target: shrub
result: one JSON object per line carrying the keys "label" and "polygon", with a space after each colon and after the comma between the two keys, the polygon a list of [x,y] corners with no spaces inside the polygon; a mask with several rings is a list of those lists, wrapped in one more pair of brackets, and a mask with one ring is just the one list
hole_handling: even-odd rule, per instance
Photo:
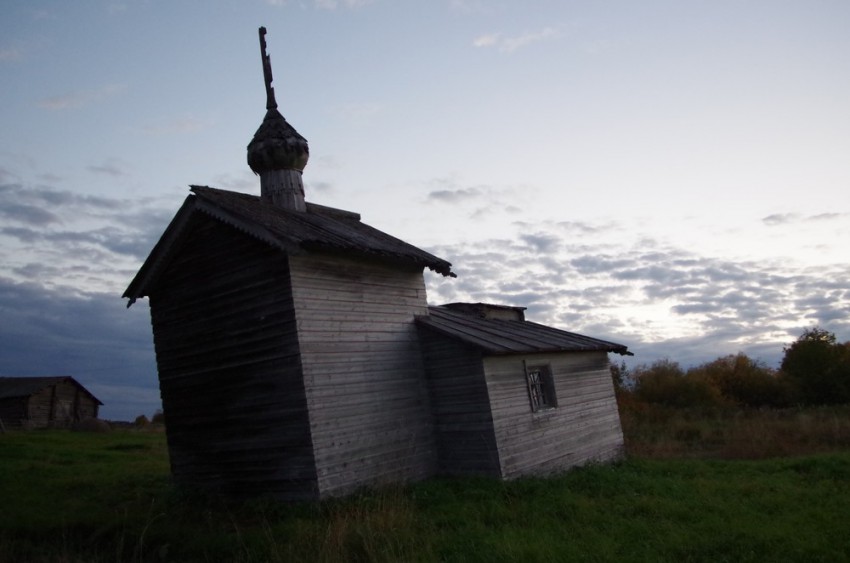
{"label": "shrub", "polygon": [[619,364],[611,362],[609,367],[615,390],[618,391],[630,386],[631,382],[631,373],[628,368],[625,361],[623,361]]}
{"label": "shrub", "polygon": [[110,425],[106,421],[95,418],[84,418],[73,423],[72,430],[80,432],[95,432],[99,433],[104,432],[109,432],[111,429]]}
{"label": "shrub", "polygon": [[635,382],[635,393],[638,399],[650,403],[659,404],[672,407],[716,407],[724,403],[721,393],[708,379],[696,376],[687,376],[678,363],[665,359],[654,362],[650,367],[640,366],[634,369],[632,376]]}
{"label": "shrub", "polygon": [[751,359],[743,353],[722,357],[689,370],[688,376],[707,380],[710,385],[714,386],[725,400],[746,407],[787,407],[791,401],[791,390],[786,380],[779,377],[777,373],[759,361]]}
{"label": "shrub", "polygon": [[157,410],[153,415],[151,419],[151,423],[154,424],[165,425],[165,416],[162,410]]}
{"label": "shrub", "polygon": [[850,342],[837,343],[834,333],[815,327],[804,331],[797,341],[784,349],[784,356],[780,370],[791,381],[798,392],[800,401],[809,404],[838,404],[850,402]]}
{"label": "shrub", "polygon": [[149,425],[151,423],[150,422],[147,417],[143,414],[140,414],[134,421],[134,425],[139,428],[143,428]]}

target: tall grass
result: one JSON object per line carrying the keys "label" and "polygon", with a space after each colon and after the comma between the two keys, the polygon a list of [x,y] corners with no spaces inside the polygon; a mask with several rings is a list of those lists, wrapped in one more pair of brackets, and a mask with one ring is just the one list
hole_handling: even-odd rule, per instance
{"label": "tall grass", "polygon": [[631,400],[629,396],[620,396],[619,401],[627,454],[632,457],[649,458],[668,458],[763,459],[804,455],[837,451],[850,451],[850,406],[776,409],[705,408],[701,409],[680,409],[648,404]]}
{"label": "tall grass", "polygon": [[[624,425],[631,458],[619,464],[580,468],[549,479],[524,479],[508,482],[485,479],[434,479],[413,485],[389,487],[315,504],[284,505],[265,498],[235,505],[223,499],[172,488],[163,434],[127,431],[91,435],[54,431],[0,434],[0,562],[153,561],[663,561],[850,561],[850,540],[845,528],[850,500],[850,450],[847,443],[848,410],[703,413],[688,411],[625,412]],[[777,459],[761,442],[780,442],[772,448],[795,456]],[[799,457],[798,452],[831,451]]]}

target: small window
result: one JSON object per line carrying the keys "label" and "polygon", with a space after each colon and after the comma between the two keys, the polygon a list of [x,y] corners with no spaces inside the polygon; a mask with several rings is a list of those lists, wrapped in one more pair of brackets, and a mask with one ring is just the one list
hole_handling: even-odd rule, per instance
{"label": "small window", "polygon": [[549,365],[526,366],[526,374],[529,396],[533,413],[534,412],[545,409],[555,408],[557,404],[555,393],[554,381],[552,375],[551,369]]}

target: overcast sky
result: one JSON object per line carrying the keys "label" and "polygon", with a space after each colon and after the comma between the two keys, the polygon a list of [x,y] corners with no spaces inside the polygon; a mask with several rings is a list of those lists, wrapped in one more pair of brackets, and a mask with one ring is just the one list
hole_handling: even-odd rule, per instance
{"label": "overcast sky", "polygon": [[742,351],[776,368],[784,346],[814,324],[850,338],[850,1],[764,1],[330,0],[74,2],[3,1],[0,20],[0,375],[73,375],[104,402],[103,417],[127,420],[160,407],[147,300],[127,309],[121,294],[194,184],[259,194],[259,181],[247,168],[245,150],[266,109],[256,28],[265,24],[280,111],[310,143],[311,158],[304,175],[308,201],[359,212],[363,221],[453,262],[458,279],[426,275],[430,303],[481,301],[528,307],[528,319],[628,345],[642,364],[666,357],[688,366]]}

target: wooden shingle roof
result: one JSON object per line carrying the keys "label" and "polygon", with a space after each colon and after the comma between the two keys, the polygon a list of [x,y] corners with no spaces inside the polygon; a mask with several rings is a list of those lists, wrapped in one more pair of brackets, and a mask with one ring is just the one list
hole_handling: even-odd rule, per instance
{"label": "wooden shingle roof", "polygon": [[306,212],[291,211],[271,204],[257,196],[201,186],[191,186],[192,195],[188,196],[183,205],[123,295],[130,299],[130,305],[139,297],[147,295],[147,291],[167,262],[169,254],[181,237],[190,218],[197,213],[203,213],[290,254],[302,254],[316,251],[351,254],[431,269],[445,276],[455,277],[450,263],[414,246],[361,222],[358,214],[309,203]]}
{"label": "wooden shingle roof", "polygon": [[509,320],[489,319],[441,306],[430,306],[428,315],[417,316],[416,321],[419,325],[435,331],[481,350],[487,354],[497,355],[531,353],[593,351],[613,352],[623,355],[631,355],[626,346],[570,332],[523,320]]}

